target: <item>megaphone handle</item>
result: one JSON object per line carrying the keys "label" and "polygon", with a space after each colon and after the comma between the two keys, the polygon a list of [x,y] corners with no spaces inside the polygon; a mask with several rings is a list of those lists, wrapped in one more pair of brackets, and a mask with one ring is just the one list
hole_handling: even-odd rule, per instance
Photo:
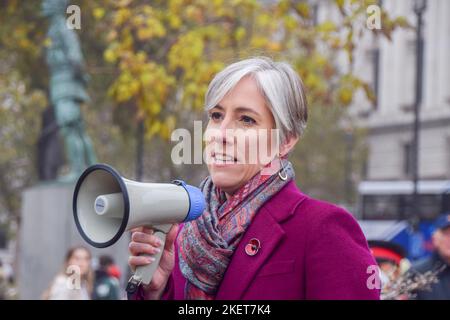
{"label": "megaphone handle", "polygon": [[[135,276],[139,278],[141,281],[141,283],[146,285],[149,284],[152,278],[154,273],[159,265],[163,250],[166,238],[166,233],[163,232],[159,230],[155,230],[154,235],[158,237],[161,241],[162,245],[160,246],[161,251],[153,255],[150,255],[156,260],[150,264],[142,266],[137,267],[136,269]],[[151,256],[146,254],[143,255],[147,256]]]}
{"label": "megaphone handle", "polygon": [[[128,282],[126,289],[128,294],[133,294],[138,288],[142,284],[148,285],[152,278],[154,273],[159,265],[160,260],[162,255],[167,233],[170,230],[171,226],[170,224],[166,225],[153,226],[154,231],[154,235],[160,239],[162,243],[161,252],[151,255],[155,260],[150,264],[142,266],[137,267],[135,272]],[[151,256],[146,254],[142,254],[146,256]]]}

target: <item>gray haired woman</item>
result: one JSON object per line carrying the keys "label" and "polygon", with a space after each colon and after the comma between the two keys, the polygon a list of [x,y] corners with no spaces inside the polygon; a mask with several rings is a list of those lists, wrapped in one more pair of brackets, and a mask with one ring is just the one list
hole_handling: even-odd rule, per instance
{"label": "gray haired woman", "polygon": [[[205,134],[208,175],[200,185],[206,201],[206,209],[199,219],[171,228],[163,248],[150,229],[142,228],[134,230],[132,235],[129,264],[133,268],[153,262],[152,257],[139,255],[143,253],[151,255],[162,249],[162,258],[150,284],[140,289],[133,298],[142,299],[379,299],[379,291],[375,274],[372,282],[368,272],[376,264],[368,248],[366,240],[354,218],[343,209],[331,204],[308,197],[297,188],[294,179],[294,170],[287,157],[302,135],[307,121],[307,106],[304,88],[299,77],[289,64],[262,57],[244,60],[230,65],[214,77],[207,91],[205,104],[209,119]],[[259,150],[266,145],[264,156]]]}

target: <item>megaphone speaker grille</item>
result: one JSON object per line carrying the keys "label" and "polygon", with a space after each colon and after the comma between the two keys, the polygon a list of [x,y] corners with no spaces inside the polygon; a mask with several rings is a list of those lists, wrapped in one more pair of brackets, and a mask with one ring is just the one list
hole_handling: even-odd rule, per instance
{"label": "megaphone speaker grille", "polygon": [[[108,247],[116,242],[124,232],[127,226],[129,217],[129,198],[126,186],[120,174],[113,168],[105,164],[96,164],[86,169],[79,178],[75,187],[73,201],[73,213],[76,226],[83,239],[91,245],[98,248]],[[99,198],[103,200],[104,196],[115,200],[115,207],[120,209],[113,215],[101,214],[99,207]]]}

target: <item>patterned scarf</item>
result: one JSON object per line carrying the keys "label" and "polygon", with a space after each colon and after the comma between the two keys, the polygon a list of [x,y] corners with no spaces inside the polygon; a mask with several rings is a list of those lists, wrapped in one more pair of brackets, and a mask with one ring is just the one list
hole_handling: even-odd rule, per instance
{"label": "patterned scarf", "polygon": [[272,175],[265,175],[257,174],[227,200],[225,193],[215,186],[209,176],[201,183],[200,187],[205,197],[206,205],[204,213],[196,220],[186,223],[178,235],[179,260],[181,271],[187,280],[185,290],[185,298],[191,300],[210,300],[214,298],[234,251],[259,208],[274,195],[294,177],[294,171],[290,162],[283,158],[282,162],[288,179],[283,180],[279,177],[278,172]]}

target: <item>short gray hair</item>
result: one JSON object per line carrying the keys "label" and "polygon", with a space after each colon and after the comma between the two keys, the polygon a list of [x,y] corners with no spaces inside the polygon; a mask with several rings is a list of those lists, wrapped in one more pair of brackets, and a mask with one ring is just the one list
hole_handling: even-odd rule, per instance
{"label": "short gray hair", "polygon": [[285,62],[275,62],[269,58],[265,57],[256,57],[239,61],[228,66],[216,75],[209,85],[208,89],[205,96],[205,109],[208,110],[216,106],[230,90],[232,90],[241,79],[247,76],[251,76],[255,81],[266,101],[267,105],[271,111],[275,121],[276,127],[280,132],[280,139],[283,143],[288,136],[300,137],[303,133],[306,127],[307,117],[307,101],[303,84],[299,76],[294,70],[291,65]]}

